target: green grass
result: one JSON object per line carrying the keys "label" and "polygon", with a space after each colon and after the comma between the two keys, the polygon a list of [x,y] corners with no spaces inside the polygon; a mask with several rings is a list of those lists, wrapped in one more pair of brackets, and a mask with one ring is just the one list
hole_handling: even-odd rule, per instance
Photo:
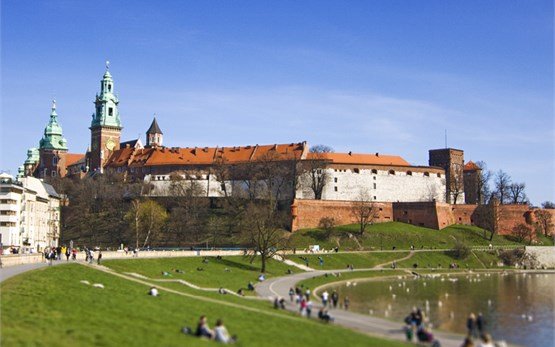
{"label": "green grass", "polygon": [[[248,258],[240,256],[231,256],[220,259],[214,257],[208,257],[208,263],[203,262],[204,257],[161,258],[153,259],[143,259],[139,258],[122,260],[109,260],[102,262],[105,266],[122,273],[128,272],[137,273],[153,279],[181,279],[201,287],[214,288],[224,287],[234,291],[247,287],[249,282],[256,283],[260,272],[260,259],[258,258],[251,264]],[[288,269],[294,272],[301,271],[296,268],[288,266],[278,261],[272,259],[267,262],[266,275],[268,277],[285,275]],[[176,269],[183,270],[183,274],[175,272]],[[161,272],[167,272],[171,276],[164,276]],[[199,266],[204,271],[198,271]]]}
{"label": "green grass", "polygon": [[480,251],[473,251],[467,258],[462,260],[453,258],[448,252],[438,251],[434,252],[428,251],[430,252],[417,252],[409,259],[397,263],[398,268],[412,268],[414,263],[418,264],[417,270],[424,268],[449,268],[450,263],[456,263],[462,269],[482,269],[496,266],[498,259],[496,255]]}
{"label": "green grass", "polygon": [[[332,325],[326,325],[269,309],[253,311],[238,307],[230,307],[225,301],[207,302],[200,298],[187,297],[162,291],[160,297],[151,297],[146,294],[148,286],[134,282],[76,264],[71,264],[34,271],[8,279],[0,285],[2,314],[1,319],[1,346],[111,346],[128,345],[155,346],[206,346],[215,343],[184,335],[179,330],[184,326],[194,326],[200,315],[206,314],[212,327],[216,318],[223,318],[230,333],[239,335],[237,346],[295,346],[304,345],[335,346],[339,345],[360,346],[396,346],[404,344],[371,337]],[[106,288],[101,289],[82,284],[79,280],[87,280],[93,283],[102,283]]]}
{"label": "green grass", "polygon": [[[474,226],[462,225],[453,225],[441,230],[436,230],[398,222],[377,223],[368,227],[364,236],[358,238],[360,243],[365,249],[374,250],[390,250],[394,247],[398,249],[409,249],[412,244],[418,249],[422,247],[427,248],[445,249],[453,247],[457,241],[462,242],[470,246],[486,246],[490,244],[488,232],[485,239],[483,229]],[[339,240],[339,249],[352,250],[359,250],[358,245],[354,239],[348,237],[348,233],[357,235],[358,225],[354,224],[336,227],[331,238],[327,238],[324,231],[320,229],[306,229],[295,232],[290,239],[290,245],[300,250],[316,244],[326,249],[330,249],[338,245],[335,240]],[[495,235],[491,243],[495,245],[524,245],[524,243],[518,243],[505,236]],[[547,242],[549,240],[541,240]]]}
{"label": "green grass", "polygon": [[[309,262],[308,266],[317,269],[345,269],[348,264],[352,264],[356,268],[370,268],[385,263],[408,256],[409,252],[390,252],[356,253],[341,253],[334,253],[314,255],[289,255],[287,258],[299,264],[306,265],[305,261],[300,257],[308,258]],[[322,266],[320,265],[318,257],[322,258],[324,262]]]}
{"label": "green grass", "polygon": [[406,275],[406,272],[400,270],[396,270],[384,269],[385,270],[373,271],[361,271],[343,272],[339,275],[330,273],[326,275],[322,275],[298,282],[297,285],[302,287],[315,288],[322,285],[330,283],[335,282],[353,279],[394,276],[401,275]]}

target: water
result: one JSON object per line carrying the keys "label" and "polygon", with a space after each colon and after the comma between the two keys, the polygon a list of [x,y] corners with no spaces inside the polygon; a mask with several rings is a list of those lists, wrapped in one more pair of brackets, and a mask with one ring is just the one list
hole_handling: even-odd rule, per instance
{"label": "water", "polygon": [[503,274],[499,273],[481,274],[442,275],[436,274],[434,278],[422,278],[416,279],[406,276],[402,279],[379,281],[353,281],[332,287],[339,292],[341,298],[349,296],[352,310],[399,321],[401,325],[413,306],[420,307],[425,312],[436,329],[466,334],[466,320],[471,312],[477,314],[481,312],[485,318],[487,331],[496,339],[526,346],[554,346],[555,315],[554,311],[555,291],[555,274]]}

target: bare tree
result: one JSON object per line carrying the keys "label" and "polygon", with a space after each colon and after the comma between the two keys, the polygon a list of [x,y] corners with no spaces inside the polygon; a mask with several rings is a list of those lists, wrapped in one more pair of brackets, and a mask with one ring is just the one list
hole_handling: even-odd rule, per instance
{"label": "bare tree", "polygon": [[477,179],[477,199],[479,205],[486,203],[486,197],[490,196],[489,182],[492,176],[492,172],[487,169],[487,164],[483,161],[479,161],[475,163],[480,169]]}
{"label": "bare tree", "polygon": [[353,203],[351,209],[351,214],[356,220],[359,225],[359,235],[362,236],[365,231],[367,226],[373,223],[373,222],[377,216],[377,206],[372,201],[369,193],[365,190],[361,189],[357,198]]}
{"label": "bare tree", "polygon": [[490,232],[489,240],[492,241],[495,235],[499,233],[500,227],[500,222],[502,218],[503,211],[500,207],[500,202],[496,196],[492,196],[489,200],[488,206],[483,206],[481,213],[481,221],[482,227],[486,230]]}
{"label": "bare tree", "polygon": [[525,190],[525,183],[515,183],[517,182],[510,184],[508,188],[508,192],[510,199],[511,203],[516,204],[524,204],[528,202],[527,195],[526,197]]}
{"label": "bare tree", "polygon": [[532,228],[528,225],[523,223],[519,223],[514,226],[512,230],[512,235],[516,238],[518,242],[521,242],[527,239],[528,239],[528,244],[531,244],[533,239],[533,232]]}
{"label": "bare tree", "polygon": [[450,189],[452,202],[456,205],[459,198],[464,192],[463,166],[456,164],[453,168],[451,175],[450,185],[451,185]]}
{"label": "bare tree", "polygon": [[315,200],[321,200],[323,191],[325,187],[329,182],[331,178],[330,174],[327,169],[329,161],[326,157],[326,153],[331,153],[334,151],[331,147],[324,145],[317,145],[310,148],[309,159],[303,160],[298,173],[303,177],[302,181],[309,187],[313,194]]}
{"label": "bare tree", "polygon": [[511,184],[511,179],[509,175],[505,172],[500,169],[496,174],[494,179],[495,189],[495,195],[499,200],[499,204],[505,204],[510,198],[510,192],[509,188]]}
{"label": "bare tree", "polygon": [[132,201],[132,206],[126,216],[126,219],[135,230],[136,246],[138,249],[139,245],[140,234],[144,234],[143,248],[148,244],[150,238],[153,238],[155,234],[161,230],[167,219],[167,212],[163,207],[154,201],[149,199],[141,202],[138,198]]}
{"label": "bare tree", "polygon": [[549,211],[540,209],[536,209],[535,211],[534,209],[534,215],[538,229],[543,235],[547,236],[551,236],[553,232],[553,227],[554,227],[552,219],[552,215]]}
{"label": "bare tree", "polygon": [[544,201],[542,204],[542,208],[547,209],[555,209],[555,203],[550,201]]}

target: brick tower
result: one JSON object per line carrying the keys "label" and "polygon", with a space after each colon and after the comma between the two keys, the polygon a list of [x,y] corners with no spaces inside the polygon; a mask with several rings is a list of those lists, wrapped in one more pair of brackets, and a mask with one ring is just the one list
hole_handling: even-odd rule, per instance
{"label": "brick tower", "polygon": [[95,112],[92,117],[91,128],[91,148],[88,157],[90,166],[89,170],[102,172],[104,164],[113,151],[119,149],[120,145],[120,136],[122,128],[118,108],[119,101],[114,92],[114,83],[111,75],[109,71],[109,64],[107,61],[106,66],[106,71],[101,82],[100,94],[97,94],[95,100]]}
{"label": "brick tower", "polygon": [[482,188],[480,185],[482,170],[478,165],[471,161],[470,161],[465,164],[464,169],[464,181],[465,203],[468,204],[482,204],[484,199],[481,192]]}
{"label": "brick tower", "polygon": [[464,194],[464,180],[463,176],[464,158],[464,150],[449,148],[439,149],[429,150],[429,165],[443,168],[445,170],[446,180],[446,202],[453,204],[463,203],[465,201]]}
{"label": "brick tower", "polygon": [[[50,177],[65,176],[66,172],[66,167],[65,163],[66,155],[68,150],[67,145],[67,141],[63,136],[62,128],[58,121],[58,116],[56,110],[56,102],[55,99],[52,103],[51,113],[49,121],[44,131],[44,134],[39,144],[38,154],[39,160],[35,170],[34,175],[40,178]],[[36,155],[36,149],[31,149],[31,156]],[[32,171],[31,164],[28,171]]]}

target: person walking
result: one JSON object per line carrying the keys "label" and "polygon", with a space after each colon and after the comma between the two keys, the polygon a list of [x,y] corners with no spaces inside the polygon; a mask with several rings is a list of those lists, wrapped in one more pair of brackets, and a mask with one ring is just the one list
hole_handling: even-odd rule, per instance
{"label": "person walking", "polygon": [[97,257],[97,264],[100,265],[101,263],[102,256],[102,252],[103,251],[99,250],[99,253]]}
{"label": "person walking", "polygon": [[291,287],[289,290],[289,293],[290,301],[293,302],[295,294],[295,290]]}
{"label": "person walking", "polygon": [[339,296],[336,290],[334,290],[331,296],[331,299],[333,306],[334,309],[338,307],[337,306],[339,301]]}
{"label": "person walking", "polygon": [[476,327],[480,335],[482,335],[486,333],[485,328],[485,321],[483,316],[481,312],[480,312],[477,317],[476,320]]}
{"label": "person walking", "polygon": [[474,313],[470,313],[470,314],[467,320],[466,327],[467,325],[468,336],[470,336],[476,338],[478,337],[478,334],[476,320],[476,315],[475,317]]}
{"label": "person walking", "polygon": [[66,259],[66,261],[70,261],[69,260],[71,254],[71,251],[69,247],[67,247],[65,251]]}
{"label": "person walking", "polygon": [[328,304],[329,294],[326,289],[322,294],[321,296],[322,304],[325,308]]}
{"label": "person walking", "polygon": [[349,309],[350,301],[347,295],[344,299],[344,309],[347,310]]}

